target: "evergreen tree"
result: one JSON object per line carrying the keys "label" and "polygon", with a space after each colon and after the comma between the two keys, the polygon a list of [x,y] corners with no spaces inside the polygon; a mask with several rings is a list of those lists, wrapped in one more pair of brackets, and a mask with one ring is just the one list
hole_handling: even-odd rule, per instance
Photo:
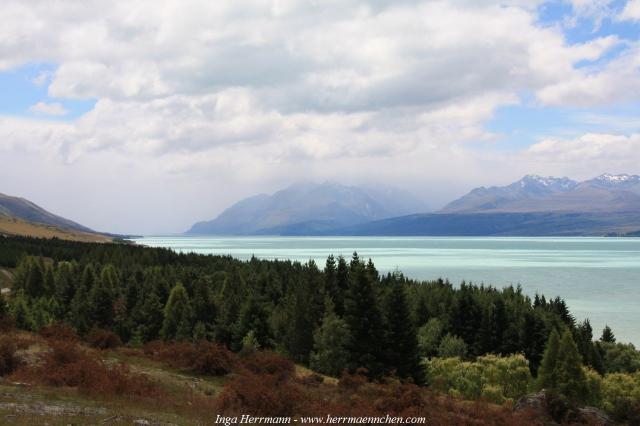
{"label": "evergreen tree", "polygon": [[29,330],[35,330],[33,319],[23,290],[19,290],[14,296],[11,301],[11,312],[14,322],[15,326],[20,329]]}
{"label": "evergreen tree", "polygon": [[386,359],[388,368],[395,368],[398,376],[404,378],[412,377],[417,382],[422,382],[421,370],[417,344],[417,335],[409,310],[404,287],[401,284],[397,283],[391,286],[390,290],[385,299],[384,307],[384,311],[387,322],[387,337],[388,341]]}
{"label": "evergreen tree", "polygon": [[524,323],[522,333],[522,341],[521,346],[523,349],[525,357],[529,360],[529,365],[532,375],[536,376],[544,354],[545,346],[548,339],[544,319],[539,310],[532,310],[524,314]]}
{"label": "evergreen tree", "polygon": [[214,332],[214,328],[217,315],[217,310],[210,282],[202,278],[197,280],[194,285],[192,303],[193,301],[194,320],[199,323],[204,327],[204,336],[212,336]]}
{"label": "evergreen tree", "polygon": [[358,259],[355,252],[350,267],[350,281],[345,300],[345,319],[351,332],[352,338],[349,346],[350,358],[350,368],[354,371],[360,367],[366,368],[371,376],[376,377],[382,375],[384,358],[383,349],[380,344],[384,337],[384,330],[382,317],[376,292],[364,265]]}
{"label": "evergreen tree", "polygon": [[582,365],[580,354],[569,330],[565,330],[559,345],[556,369],[557,391],[571,401],[577,403],[584,402],[588,395],[588,389],[587,380]]}
{"label": "evergreen tree", "polygon": [[75,286],[73,281],[75,270],[73,264],[69,262],[62,262],[58,264],[54,274],[54,294],[60,305],[65,308],[68,309],[75,293]]}
{"label": "evergreen tree", "polygon": [[348,345],[351,339],[351,335],[347,323],[335,314],[332,302],[328,300],[321,326],[314,332],[314,349],[310,358],[310,365],[312,369],[321,373],[334,376],[338,376],[347,366],[349,359]]}
{"label": "evergreen tree", "polygon": [[285,309],[286,327],[283,338],[283,345],[286,351],[295,361],[308,364],[309,360],[309,355],[313,347],[313,334],[316,324],[316,318],[314,318],[313,307],[310,291],[306,283],[299,283],[294,290],[294,294],[289,297],[285,303]]}
{"label": "evergreen tree", "polygon": [[327,258],[324,270],[324,284],[325,294],[330,297],[334,305],[342,299],[341,290],[338,286],[337,273],[337,268],[335,259],[333,255],[331,255]]}
{"label": "evergreen tree", "polygon": [[77,289],[71,302],[69,315],[69,319],[78,334],[83,335],[89,331],[91,327],[90,310],[89,304],[87,303],[89,291],[81,284]]}
{"label": "evergreen tree", "polygon": [[250,296],[244,304],[241,310],[238,323],[236,329],[236,336],[233,349],[238,350],[242,348],[243,340],[249,332],[252,332],[252,338],[256,340],[261,348],[267,348],[271,347],[271,334],[268,315],[262,305],[255,296]]}
{"label": "evergreen tree", "polygon": [[164,315],[164,319],[161,331],[161,336],[166,340],[191,340],[192,336],[192,311],[188,295],[186,290],[182,284],[178,283],[171,291],[167,302],[165,306]]}
{"label": "evergreen tree", "polygon": [[28,257],[27,262],[27,273],[25,287],[25,296],[31,298],[38,298],[45,294],[43,265],[39,260],[33,257]]}
{"label": "evergreen tree", "polygon": [[607,324],[603,329],[600,341],[608,343],[615,343],[616,339],[614,334],[610,327]]}
{"label": "evergreen tree", "polygon": [[338,262],[336,272],[336,281],[338,292],[339,297],[333,301],[334,305],[335,313],[339,316],[343,316],[344,312],[344,298],[346,293],[349,286],[349,267],[344,257],[339,255]]}
{"label": "evergreen tree", "polygon": [[104,268],[99,279],[94,280],[93,286],[91,288],[88,295],[88,313],[92,326],[105,329],[110,328],[113,323],[114,317],[114,305],[116,300],[117,274],[114,267],[110,265]]}
{"label": "evergreen tree", "polygon": [[554,328],[550,334],[538,372],[538,384],[540,388],[551,389],[555,389],[557,385],[557,376],[556,369],[558,361],[559,344],[560,343],[558,334]]}
{"label": "evergreen tree", "polygon": [[133,321],[136,326],[133,333],[137,333],[143,341],[148,342],[156,339],[160,336],[160,332],[163,324],[164,316],[163,314],[164,306],[154,285],[146,283],[144,287],[142,295],[132,313]]}
{"label": "evergreen tree", "polygon": [[43,295],[49,297],[53,295],[55,291],[55,285],[54,281],[53,267],[47,264],[44,269],[43,284]]}

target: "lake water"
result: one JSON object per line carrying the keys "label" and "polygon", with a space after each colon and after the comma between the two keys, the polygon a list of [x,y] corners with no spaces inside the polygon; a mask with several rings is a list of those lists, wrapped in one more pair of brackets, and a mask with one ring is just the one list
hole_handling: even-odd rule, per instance
{"label": "lake water", "polygon": [[594,329],[594,335],[598,337],[605,324],[611,326],[619,341],[629,341],[638,346],[640,342],[640,238],[577,238],[409,237],[159,237],[142,237],[135,242],[145,245],[170,248],[176,251],[230,255],[240,259],[249,259],[252,255],[265,259],[288,259],[302,261],[314,259],[321,267],[329,254],[349,256],[356,250],[362,258],[371,258],[381,272],[400,270],[411,278],[427,280],[443,277],[456,284],[464,280],[493,285],[499,287],[511,284],[521,284],[525,292],[532,296],[537,292],[543,294],[548,298],[558,296],[563,297],[578,320],[589,318]]}

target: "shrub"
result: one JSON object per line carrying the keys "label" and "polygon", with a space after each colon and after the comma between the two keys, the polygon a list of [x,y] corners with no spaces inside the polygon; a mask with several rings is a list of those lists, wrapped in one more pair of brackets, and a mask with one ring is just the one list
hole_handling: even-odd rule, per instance
{"label": "shrub", "polygon": [[20,364],[19,359],[16,355],[16,346],[13,340],[10,336],[4,335],[0,337],[0,376],[4,376],[13,373],[17,368]]}
{"label": "shrub", "polygon": [[217,376],[228,374],[234,370],[236,366],[236,362],[233,354],[222,345],[204,340],[195,344],[184,342],[170,342],[156,341],[145,344],[143,348],[143,353],[153,359],[165,363],[171,367],[188,371],[199,374]]}
{"label": "shrub", "polygon": [[73,342],[53,339],[50,343],[50,349],[42,354],[39,364],[16,372],[16,376],[21,379],[49,386],[60,387],[77,387],[82,393],[105,395],[115,394],[120,395],[129,395],[141,397],[156,397],[164,394],[146,376],[132,373],[122,364],[108,367],[102,360],[93,357],[79,347]]}
{"label": "shrub", "polygon": [[89,345],[94,348],[104,350],[109,349],[113,349],[122,346],[122,342],[119,336],[111,331],[99,329],[95,329],[86,336],[86,340]]}
{"label": "shrub", "polygon": [[434,358],[425,361],[427,372],[430,382],[436,388],[451,395],[473,400],[483,398],[495,403],[502,403],[506,400],[513,400],[527,393],[533,381],[530,372],[528,362],[522,355],[514,355],[506,357],[501,357],[493,355],[488,355],[478,358],[476,362],[466,362],[456,358]]}
{"label": "shrub", "polygon": [[58,322],[47,326],[42,327],[39,331],[39,334],[43,337],[49,340],[67,341],[74,342],[78,341],[78,337],[72,327],[67,324]]}
{"label": "shrub", "polygon": [[258,351],[248,356],[242,358],[242,367],[254,374],[271,376],[278,382],[287,380],[293,376],[295,371],[295,366],[293,362],[287,358],[274,352],[268,351]]}

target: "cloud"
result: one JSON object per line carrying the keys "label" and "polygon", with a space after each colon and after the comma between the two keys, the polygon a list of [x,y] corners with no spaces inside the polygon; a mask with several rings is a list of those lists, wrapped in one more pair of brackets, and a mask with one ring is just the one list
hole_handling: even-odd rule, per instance
{"label": "cloud", "polygon": [[[54,183],[39,191],[56,204],[56,188],[74,188],[79,194],[107,192],[120,204],[140,208],[142,213],[112,218],[109,197],[91,196],[84,207],[76,204],[80,220],[98,228],[130,232],[181,231],[194,220],[210,217],[227,204],[251,193],[273,190],[304,177],[362,182],[383,180],[404,185],[434,199],[431,204],[447,201],[478,183],[491,183],[532,171],[536,150],[510,157],[493,146],[502,137],[486,129],[498,108],[516,105],[533,96],[543,105],[584,106],[639,100],[638,47],[615,36],[599,37],[574,45],[568,42],[561,25],[541,25],[537,9],[544,1],[522,0],[332,0],[304,2],[290,0],[214,2],[204,0],[59,2],[6,0],[0,10],[0,70],[14,69],[24,64],[55,64],[50,74],[38,76],[33,83],[45,85],[51,98],[96,101],[91,111],[60,123],[44,116],[63,113],[64,105],[41,102],[31,108],[36,118],[0,117],[0,150],[8,162],[41,166],[43,180]],[[575,2],[574,9],[581,16],[600,14],[606,2]],[[9,169],[0,170],[3,182],[11,181]]]}
{"label": "cloud", "polygon": [[533,145],[520,155],[527,161],[544,164],[547,170],[554,170],[563,169],[565,174],[578,177],[591,176],[601,173],[632,173],[638,171],[637,161],[640,150],[640,134],[632,133],[627,135],[619,134],[595,133],[588,133],[573,139],[545,139]]}
{"label": "cloud", "polygon": [[53,116],[63,116],[68,114],[68,112],[62,104],[57,102],[47,103],[41,101],[30,107],[29,109],[32,113],[37,114]]}
{"label": "cloud", "polygon": [[618,20],[625,20],[640,21],[640,0],[628,0],[623,10],[618,16]]}
{"label": "cloud", "polygon": [[538,98],[547,105],[588,107],[593,106],[610,105],[616,102],[625,102],[637,100],[640,92],[640,73],[638,69],[640,65],[640,43],[635,43],[627,48],[617,57],[603,65],[586,66],[569,74],[564,80],[540,89],[537,94]]}

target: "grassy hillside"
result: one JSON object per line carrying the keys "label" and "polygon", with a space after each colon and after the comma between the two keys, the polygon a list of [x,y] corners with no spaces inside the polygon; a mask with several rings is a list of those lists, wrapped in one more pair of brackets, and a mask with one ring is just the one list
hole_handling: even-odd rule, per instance
{"label": "grassy hillside", "polygon": [[141,348],[118,347],[99,349],[79,340],[62,327],[51,327],[40,334],[11,331],[0,338],[0,346],[6,345],[8,337],[15,343],[18,366],[0,382],[0,423],[18,425],[47,424],[51,425],[86,424],[131,425],[190,425],[214,423],[217,415],[290,416],[295,419],[301,416],[380,416],[425,417],[430,425],[537,424],[530,414],[513,413],[508,406],[467,402],[412,385],[390,380],[385,383],[371,383],[356,375],[346,375],[337,381],[296,366],[284,357],[270,352],[234,354],[217,345],[154,342]]}
{"label": "grassy hillside", "polygon": [[55,238],[66,240],[85,242],[111,242],[112,238],[100,234],[73,230],[67,229],[52,225],[29,222],[2,215],[0,215],[0,235],[11,235],[50,239]]}

